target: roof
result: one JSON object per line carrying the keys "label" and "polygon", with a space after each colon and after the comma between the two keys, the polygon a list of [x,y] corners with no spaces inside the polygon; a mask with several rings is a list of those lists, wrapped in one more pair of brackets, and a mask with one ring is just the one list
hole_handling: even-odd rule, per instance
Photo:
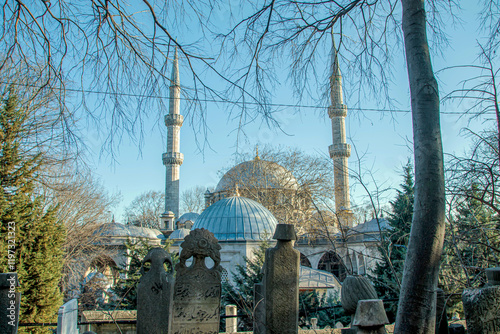
{"label": "roof", "polygon": [[98,228],[95,233],[108,237],[124,237],[141,238],[160,239],[164,239],[163,234],[158,229],[154,229],[142,227],[131,225],[126,225],[118,223],[107,223]]}
{"label": "roof", "polygon": [[214,192],[219,192],[231,189],[235,189],[238,185],[243,186],[246,188],[252,188],[267,189],[271,188],[288,189],[297,189],[298,185],[297,181],[290,171],[277,163],[265,160],[261,160],[259,157],[252,160],[243,162],[235,166],[225,173],[219,182]]}
{"label": "roof", "polygon": [[300,266],[299,283],[299,289],[323,289],[336,288],[340,289],[341,285],[337,278],[331,273],[326,271],[315,269],[310,268],[305,266]]}
{"label": "roof", "polygon": [[201,214],[193,212],[189,212],[187,213],[183,213],[185,214],[181,215],[177,221],[177,222],[182,223],[180,224],[187,222],[185,221],[190,221],[195,222],[196,220],[200,215]]}
{"label": "roof", "polygon": [[173,240],[184,240],[184,238],[192,231],[190,230],[185,228],[181,228],[181,229],[174,230],[169,236],[168,239]]}
{"label": "roof", "polygon": [[377,233],[381,231],[379,230],[385,230],[389,228],[389,222],[384,218],[378,218],[378,221],[375,217],[374,219],[358,225],[352,228],[351,231],[354,233]]}
{"label": "roof", "polygon": [[192,229],[200,228],[204,228],[212,232],[219,241],[231,241],[260,240],[267,239],[272,236],[278,223],[276,219],[269,210],[257,202],[247,198],[241,197],[230,197],[218,201],[206,209],[197,219]]}

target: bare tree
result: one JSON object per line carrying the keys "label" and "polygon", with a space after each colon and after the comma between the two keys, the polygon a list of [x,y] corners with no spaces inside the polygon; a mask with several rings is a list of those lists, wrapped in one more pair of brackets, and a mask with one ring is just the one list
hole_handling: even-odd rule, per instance
{"label": "bare tree", "polygon": [[[442,100],[457,100],[461,103],[470,102],[470,104],[466,105],[465,113],[471,115],[472,118],[475,118],[493,113],[495,117],[497,134],[500,134],[500,107],[498,97],[498,85],[497,78],[500,68],[495,67],[494,62],[495,54],[494,50],[486,49],[480,44],[478,45],[481,51],[479,59],[482,64],[478,65],[472,65],[452,66],[444,70],[455,70],[472,69],[476,73],[473,77],[463,80],[460,88],[454,90],[445,96]],[[497,135],[497,152],[500,152],[500,137]],[[497,158],[500,160],[500,154]],[[500,169],[500,162],[498,164]]]}
{"label": "bare tree", "polygon": [[94,179],[90,173],[81,171],[75,171],[74,165],[68,164],[56,167],[52,166],[45,170],[46,177],[40,185],[38,192],[48,206],[57,206],[58,209],[56,213],[58,220],[62,221],[66,228],[66,236],[64,247],[63,279],[61,283],[62,290],[66,297],[70,296],[79,289],[79,285],[86,271],[91,265],[92,261],[102,255],[107,255],[106,251],[100,244],[101,233],[96,233],[97,230],[102,228],[103,224],[110,222],[112,218],[111,208],[119,201],[117,196],[109,195],[98,181]]}
{"label": "bare tree", "polygon": [[125,210],[125,219],[127,223],[143,227],[156,228],[160,228],[160,223],[159,218],[164,208],[164,193],[160,191],[155,191],[151,190],[143,193],[135,198]]}
{"label": "bare tree", "polygon": [[195,213],[201,213],[205,207],[205,200],[204,196],[207,189],[201,186],[196,186],[191,188],[190,188],[183,191],[180,198],[181,202],[181,212],[184,213],[194,212]]}
{"label": "bare tree", "polygon": [[[123,135],[128,135],[137,140],[142,140],[144,119],[151,116],[151,110],[157,110],[157,117],[163,113],[170,83],[170,66],[176,48],[189,75],[184,78],[184,84],[189,83],[190,88],[183,89],[187,102],[189,120],[195,125],[204,126],[206,116],[203,111],[204,100],[227,100],[213,82],[214,78],[241,91],[242,87],[238,87],[216,67],[217,51],[210,50],[211,45],[194,42],[212,30],[214,25],[211,20],[214,10],[219,8],[219,1],[179,1],[175,0],[161,1],[142,0],[130,4],[125,0],[91,0],[76,3],[68,0],[35,2],[6,0],[1,7],[2,27],[0,34],[0,70],[7,66],[23,68],[38,75],[31,84],[41,91],[50,90],[58,99],[60,120],[58,124],[72,142],[78,142],[78,134],[71,131],[71,120],[77,116],[77,107],[84,108],[90,122],[105,131],[106,147],[111,154]],[[259,101],[245,93],[246,98],[259,105]],[[99,95],[97,103],[88,95]],[[18,81],[16,85],[28,85]],[[199,131],[207,131],[203,126]]]}

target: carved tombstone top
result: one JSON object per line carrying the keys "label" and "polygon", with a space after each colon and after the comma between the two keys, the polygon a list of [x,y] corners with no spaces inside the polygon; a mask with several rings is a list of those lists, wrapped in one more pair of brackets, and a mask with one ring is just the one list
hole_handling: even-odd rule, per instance
{"label": "carved tombstone top", "polygon": [[[174,300],[172,324],[172,334],[190,333],[205,334],[217,334],[219,329],[221,286],[220,246],[217,240],[211,232],[205,229],[196,229],[186,236],[181,246],[180,262],[176,266],[177,276],[174,291]],[[213,268],[208,268],[205,261],[208,256],[214,263]],[[194,259],[191,265],[187,267],[186,263],[189,258]]]}
{"label": "carved tombstone top", "polygon": [[182,250],[179,258],[179,262],[176,266],[177,272],[182,271],[189,267],[186,266],[186,261],[192,257],[193,261],[192,267],[200,268],[202,267],[208,269],[205,264],[205,258],[208,257],[214,261],[214,266],[212,269],[220,268],[220,251],[221,247],[218,243],[218,240],[214,237],[213,233],[205,229],[201,228],[202,229],[195,229],[188,234],[181,245]]}
{"label": "carved tombstone top", "polygon": [[[173,264],[170,256],[165,249],[158,247],[150,250],[141,263],[141,267],[140,271],[141,275],[137,290],[137,334],[165,334],[169,333],[169,319],[171,315],[172,301],[174,280],[173,273]],[[165,262],[170,265],[171,270],[167,273],[164,267]],[[145,263],[151,263],[149,271],[145,271]]]}

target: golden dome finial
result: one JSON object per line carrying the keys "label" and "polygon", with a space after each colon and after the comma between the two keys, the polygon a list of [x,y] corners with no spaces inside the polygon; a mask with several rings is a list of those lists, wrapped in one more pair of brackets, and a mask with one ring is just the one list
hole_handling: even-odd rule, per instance
{"label": "golden dome finial", "polygon": [[239,187],[238,183],[236,183],[235,188],[235,196],[238,197],[240,196],[239,191]]}
{"label": "golden dome finial", "polygon": [[254,160],[260,160],[258,148],[258,144],[256,144],[256,155]]}

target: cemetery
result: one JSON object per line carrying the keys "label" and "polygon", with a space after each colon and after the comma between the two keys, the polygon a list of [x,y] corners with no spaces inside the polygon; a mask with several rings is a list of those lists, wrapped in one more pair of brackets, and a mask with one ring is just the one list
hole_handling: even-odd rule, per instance
{"label": "cemetery", "polygon": [[[213,233],[204,229],[195,229],[183,240],[179,261],[173,269],[171,257],[163,248],[152,248],[142,261],[141,276],[137,289],[137,312],[129,312],[129,324],[118,324],[118,312],[107,318],[115,321],[108,321],[106,326],[98,326],[100,321],[94,321],[93,326],[85,323],[79,316],[77,299],[72,299],[61,306],[58,313],[57,334],[95,333],[180,334],[187,333],[210,334],[238,332],[238,311],[235,305],[226,306],[225,330],[220,331],[221,283],[220,246]],[[276,246],[266,249],[263,282],[254,285],[253,333],[259,334],[338,333],[391,333],[383,301],[379,299],[371,283],[363,276],[348,276],[342,284],[341,305],[351,318],[350,327],[328,328],[316,328],[317,319],[311,319],[309,328],[299,328],[299,272],[300,260],[299,253],[293,246],[296,236],[293,225],[278,224],[273,237],[277,241]],[[447,325],[445,296],[442,291],[437,291],[436,318],[436,333],[498,333],[500,329],[500,268],[491,268],[487,270],[488,284],[484,288],[465,290],[462,297],[466,316],[466,325],[458,323]],[[1,332],[6,334],[17,333],[20,297],[14,290],[17,283],[17,273],[5,273],[0,275]],[[213,265],[207,268],[208,258]],[[145,263],[151,264],[145,272]],[[171,269],[166,272],[164,264]]]}
{"label": "cemetery", "polygon": [[[497,129],[468,130],[472,145],[465,155],[443,154],[440,117],[439,87],[431,65],[425,27],[432,27],[437,42],[445,41],[437,6],[426,12],[424,2],[436,6],[433,1],[263,1],[263,5],[243,4],[240,8],[246,15],[225,34],[215,33],[217,41],[205,40],[206,45],[178,41],[163,22],[194,14],[203,31],[210,31],[237,12],[211,1],[186,1],[172,11],[170,2],[130,4],[118,1],[89,1],[90,6],[62,1],[43,1],[36,6],[20,1],[6,1],[3,10],[4,26],[0,43],[10,42],[1,54],[2,102],[0,117],[0,249],[0,334],[300,334],[383,334],[387,333],[450,334],[500,334],[500,210],[496,185],[500,179],[500,116],[494,60],[500,41],[500,3],[484,0],[487,11],[481,14],[481,25],[492,29],[488,47],[480,44],[480,65],[457,67],[481,71],[443,98],[475,101],[460,107],[472,118],[495,117]],[[154,152],[165,178],[155,182],[164,189],[139,195],[125,210],[123,222],[116,221],[113,210],[121,194],[109,195],[91,173],[80,172],[79,127],[66,99],[70,92],[83,97],[76,107],[88,112],[87,137],[100,137],[89,124],[110,127],[102,148],[113,154],[125,132],[138,147],[146,135],[141,113],[149,113],[150,101],[158,101],[163,146]],[[348,132],[353,110],[411,114],[413,137],[404,138],[412,154],[400,172],[401,184],[387,186],[369,171],[361,171],[365,155],[353,145],[357,141]],[[194,131],[182,139],[200,148],[199,134],[208,134],[208,106],[225,103],[242,113],[230,120],[238,120],[235,157],[230,166],[209,175],[181,202],[181,182],[196,178],[205,165],[197,162],[192,149],[181,154],[181,129],[187,119]],[[328,129],[324,155],[273,146],[273,137],[258,151],[264,131],[249,140],[241,125],[259,118],[246,112],[251,109],[288,136],[287,125],[310,121],[310,113],[288,119],[279,111],[320,110]],[[405,54],[410,85],[408,110],[396,109],[390,92],[391,51],[385,36],[392,29]],[[297,104],[288,95],[284,104],[273,104],[267,80],[279,85],[282,73],[267,72],[279,52],[293,60],[286,69],[302,102],[303,94],[323,90],[313,105]],[[340,62],[345,62],[349,80],[358,81],[356,89],[345,96]],[[220,47],[221,52],[231,43],[230,56],[205,57],[202,50]],[[365,88],[384,106],[363,108]],[[245,49],[251,57],[248,66],[234,69],[233,59],[249,57],[237,49]],[[120,183],[130,183],[152,169],[145,165]],[[300,128],[301,140],[314,140],[316,128]],[[355,186],[363,189],[363,201],[356,203]],[[393,14],[399,5],[403,6],[401,23]],[[358,94],[358,102],[350,111],[346,103]],[[79,75],[82,88],[68,88]],[[191,168],[180,177],[185,157]],[[229,85],[226,91],[218,91],[219,80]],[[376,9],[387,5],[386,14],[379,17]],[[181,87],[181,73],[185,74],[190,83]],[[240,153],[240,139],[251,149]],[[64,62],[66,56],[77,61],[75,65]],[[26,40],[33,49],[25,56]],[[359,8],[360,19],[349,16]],[[182,8],[184,15],[168,16]],[[218,68],[219,57],[228,71]],[[384,153],[394,147],[384,142]],[[101,113],[92,114],[93,103]],[[377,130],[371,137],[386,135]],[[55,42],[49,35],[59,32]],[[237,32],[244,36],[238,45]]]}

